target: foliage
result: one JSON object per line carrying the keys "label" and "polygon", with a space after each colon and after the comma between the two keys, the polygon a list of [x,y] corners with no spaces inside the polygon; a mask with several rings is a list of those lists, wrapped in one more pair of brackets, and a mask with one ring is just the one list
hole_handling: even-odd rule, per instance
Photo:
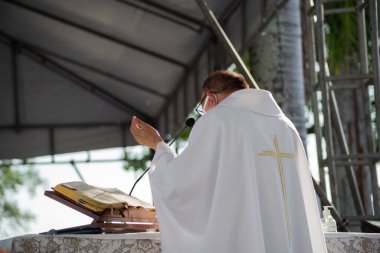
{"label": "foliage", "polygon": [[7,236],[13,232],[18,232],[25,231],[28,225],[35,217],[29,212],[20,209],[18,203],[12,199],[14,194],[18,193],[22,188],[26,187],[30,195],[34,195],[37,186],[41,185],[43,181],[35,169],[32,167],[23,168],[12,166],[10,161],[3,161],[0,165],[0,236]]}
{"label": "foliage", "polygon": [[127,147],[125,151],[125,157],[126,162],[124,166],[124,169],[128,171],[132,171],[145,170],[148,168],[149,161],[151,160],[153,155],[151,150],[149,148],[142,146],[137,146],[135,147]]}
{"label": "foliage", "polygon": [[[359,69],[358,62],[359,64],[359,36],[357,14],[355,13],[343,13],[345,14],[333,15],[329,15],[325,16],[325,21],[326,41],[328,53],[327,56],[328,62],[332,73],[339,75],[343,69],[343,67],[348,65],[354,69]],[[345,1],[343,2],[337,2],[327,5],[329,9],[346,8],[356,6],[356,1]],[[369,36],[369,30],[367,26],[367,36]]]}

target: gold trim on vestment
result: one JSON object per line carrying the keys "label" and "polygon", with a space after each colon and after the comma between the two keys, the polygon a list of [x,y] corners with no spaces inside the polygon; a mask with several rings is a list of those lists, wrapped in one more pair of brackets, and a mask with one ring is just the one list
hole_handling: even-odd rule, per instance
{"label": "gold trim on vestment", "polygon": [[291,240],[290,226],[288,210],[287,197],[286,185],[284,173],[283,168],[282,159],[280,158],[295,158],[295,154],[288,153],[284,153],[280,152],[277,136],[275,134],[274,141],[275,152],[271,151],[263,151],[258,154],[258,155],[263,156],[267,156],[276,157],[278,165],[279,173],[281,178],[281,182],[285,212],[286,219],[287,223],[287,229],[288,233],[289,245]]}

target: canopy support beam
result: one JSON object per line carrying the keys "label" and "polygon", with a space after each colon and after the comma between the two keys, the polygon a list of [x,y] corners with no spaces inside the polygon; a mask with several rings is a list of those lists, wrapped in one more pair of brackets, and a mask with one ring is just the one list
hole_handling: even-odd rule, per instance
{"label": "canopy support beam", "polygon": [[[65,67],[53,60],[31,49],[20,46],[20,52],[32,60],[40,64],[48,69],[70,81],[74,84],[78,86],[103,100],[124,112],[125,112],[131,115],[135,115],[146,121],[150,123],[154,123],[153,118],[147,115],[143,112],[131,105],[123,101],[115,96],[109,92],[105,90],[88,80],[82,77],[73,71]],[[1,32],[0,33],[2,35],[11,41],[10,45],[14,42],[11,37]],[[7,44],[6,41],[2,43]]]}
{"label": "canopy support beam", "polygon": [[[121,3],[131,6],[135,8],[151,14],[179,25],[187,28],[198,33],[202,32],[204,27],[208,26],[201,21],[194,18],[178,12],[167,7],[159,4],[155,2],[144,0],[133,1],[129,0],[115,0]],[[140,4],[143,3],[143,5]]]}
{"label": "canopy support beam", "polygon": [[0,35],[12,40],[17,44],[21,45],[25,48],[28,48],[39,52],[43,54],[49,55],[72,64],[86,69],[96,73],[127,85],[135,88],[149,93],[160,97],[166,99],[166,95],[160,92],[155,90],[125,79],[121,77],[100,69],[94,67],[83,63],[78,61],[51,51],[46,49],[39,46],[36,46],[21,40],[13,38],[0,31]]}
{"label": "canopy support beam", "polygon": [[125,79],[121,77],[100,69],[94,67],[83,63],[72,59],[70,58],[45,49],[31,45],[27,45],[27,47],[32,48],[44,54],[50,55],[59,59],[80,67],[81,67],[96,73],[127,85],[146,92],[160,97],[166,99],[166,95],[150,88],[141,85]]}
{"label": "canopy support beam", "polygon": [[99,37],[113,42],[126,47],[131,48],[140,52],[147,54],[151,56],[179,66],[183,68],[187,68],[187,65],[175,59],[147,49],[142,47],[115,37],[96,30],[92,28],[86,26],[69,20],[47,12],[31,6],[27,4],[22,3],[16,0],[3,0],[6,2],[19,7],[46,17],[78,29],[89,33]]}
{"label": "canopy support beam", "polygon": [[11,58],[12,76],[13,88],[14,116],[15,130],[18,131],[18,126],[19,126],[21,122],[20,117],[20,92],[19,85],[20,87],[19,78],[19,72],[18,55],[18,51],[19,45],[15,42],[14,41],[11,45]]}

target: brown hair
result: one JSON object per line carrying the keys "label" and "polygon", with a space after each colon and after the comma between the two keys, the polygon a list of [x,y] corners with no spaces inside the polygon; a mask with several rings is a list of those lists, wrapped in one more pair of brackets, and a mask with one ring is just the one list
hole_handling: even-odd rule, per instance
{"label": "brown hair", "polygon": [[249,89],[249,85],[241,74],[226,70],[218,70],[209,75],[205,81],[201,92],[205,92],[210,91],[214,93],[219,93],[228,94],[238,90],[245,89]]}

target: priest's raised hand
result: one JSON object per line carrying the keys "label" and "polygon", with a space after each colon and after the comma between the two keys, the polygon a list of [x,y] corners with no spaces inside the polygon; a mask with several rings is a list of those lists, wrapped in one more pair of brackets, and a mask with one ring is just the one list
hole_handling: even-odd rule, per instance
{"label": "priest's raised hand", "polygon": [[132,118],[132,122],[130,128],[130,130],[136,142],[142,145],[147,146],[155,151],[158,143],[163,141],[163,140],[157,130],[148,124],[134,116]]}

